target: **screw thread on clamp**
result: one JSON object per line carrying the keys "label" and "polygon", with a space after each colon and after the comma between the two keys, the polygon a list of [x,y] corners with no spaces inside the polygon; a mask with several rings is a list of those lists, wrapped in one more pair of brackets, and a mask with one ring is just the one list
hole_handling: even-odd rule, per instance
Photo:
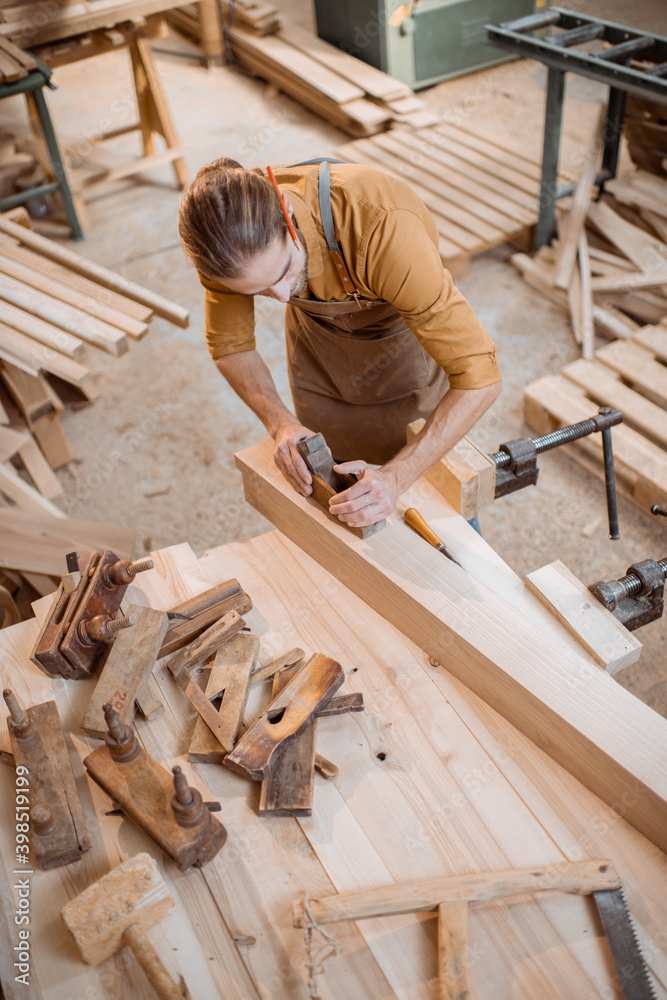
{"label": "screw thread on clamp", "polygon": [[106,631],[111,634],[113,634],[133,626],[135,622],[131,616],[124,616],[120,618],[110,620],[106,625]]}
{"label": "screw thread on clamp", "polygon": [[127,572],[130,576],[134,576],[139,573],[147,571],[154,568],[154,561],[149,558],[145,558],[130,563],[127,567]]}
{"label": "screw thread on clamp", "polygon": [[3,696],[11,716],[13,724],[18,727],[24,727],[30,722],[29,717],[25,711],[20,705],[14,693],[11,689],[3,689]]}

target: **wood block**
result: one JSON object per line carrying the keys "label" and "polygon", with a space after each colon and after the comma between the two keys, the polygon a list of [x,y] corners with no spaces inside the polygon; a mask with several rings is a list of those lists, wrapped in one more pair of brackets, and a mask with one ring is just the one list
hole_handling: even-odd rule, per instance
{"label": "wood block", "polygon": [[[397,514],[388,519],[387,528],[374,546],[359,546],[348,533],[337,531],[283,480],[273,461],[273,445],[269,439],[235,456],[243,475],[246,499],[287,536],[439,663],[603,800],[612,805],[624,800],[623,818],[662,849],[667,848],[667,770],[656,764],[656,746],[667,747],[667,721],[540,625],[430,547],[422,546],[415,552],[412,531]],[[419,483],[405,496],[418,495]]]}
{"label": "wood block", "polygon": [[[289,816],[312,816],[317,723],[316,718],[309,727],[283,752],[276,762],[269,777],[261,783],[259,810],[260,815]],[[299,671],[298,664],[284,669],[274,675],[272,693],[274,700]]]}
{"label": "wood block", "polygon": [[[39,867],[45,870],[78,862],[91,845],[55,700],[30,707],[27,711],[34,732],[26,738],[18,736],[12,724],[7,724],[17,775],[28,773],[27,790],[32,823],[31,847]],[[33,814],[36,807],[46,807],[50,812],[55,825],[52,830],[41,835],[36,832]]]}
{"label": "wood block", "polygon": [[[188,614],[190,620],[186,622],[179,619],[171,621],[160,652],[161,657],[176,651],[194,640],[204,631],[232,610],[242,615],[252,610],[252,599],[242,590],[237,580],[231,580],[213,589],[216,593],[215,599],[202,595],[201,608],[198,612],[185,612],[178,609],[178,614]],[[210,595],[211,591],[205,592]]]}
{"label": "wood block", "polygon": [[8,426],[0,426],[0,462],[4,462],[15,455],[19,449],[28,443],[29,439],[29,434],[14,429]]}
{"label": "wood block", "polygon": [[216,621],[193,641],[173,654],[168,664],[170,671],[175,677],[201,663],[216,652],[218,648],[247,626],[238,612],[232,611]]}
{"label": "wood block", "polygon": [[54,499],[63,496],[63,490],[61,485],[44,456],[35,439],[31,437],[20,448],[18,454],[23,464],[41,495],[49,499]]}
{"label": "wood block", "polygon": [[281,754],[313,721],[319,709],[325,705],[344,681],[344,673],[340,663],[322,654],[318,654],[300,669],[257,721],[246,733],[225,760],[225,765],[254,780],[262,780],[270,774],[272,767]]}
{"label": "wood block", "polygon": [[438,911],[438,957],[441,997],[445,1000],[459,1000],[468,996],[467,956],[468,944],[467,936],[468,926],[468,901],[447,901],[439,904]]}
{"label": "wood block", "polygon": [[[437,489],[462,517],[468,520],[478,515],[479,511],[492,504],[495,498],[495,483],[496,467],[490,456],[477,447],[469,438],[465,437],[425,474],[425,478]],[[407,426],[407,438],[409,443],[425,426],[425,419],[417,419]]]}
{"label": "wood block", "polygon": [[10,464],[0,463],[0,492],[6,495],[25,512],[33,512],[38,515],[47,514],[53,517],[65,519],[65,514],[54,504],[23,479]]}
{"label": "wood block", "polygon": [[42,451],[52,469],[57,469],[72,461],[72,454],[66,437],[56,413],[52,412],[44,415],[32,422],[30,426],[33,434],[37,440]]}
{"label": "wood block", "polygon": [[109,702],[120,717],[121,722],[128,725],[133,721],[136,709],[135,699],[149,676],[158,657],[161,645],[168,626],[167,613],[155,611],[151,608],[131,605],[127,612],[134,620],[134,626],[118,633],[112,645],[82,722],[81,729],[90,736],[103,740],[107,730],[102,707]]}
{"label": "wood block", "polygon": [[555,615],[604,669],[613,674],[639,659],[642,645],[635,635],[627,630],[611,612],[598,602],[583,583],[561,561],[557,560],[527,575],[525,580],[527,588]]}
{"label": "wood block", "polygon": [[218,711],[221,727],[219,737],[214,736],[201,718],[197,718],[188,756],[188,760],[203,763],[220,763],[236,743],[242,723],[250,685],[250,679],[259,651],[259,637],[240,632],[218,650],[207,682],[206,697],[211,700],[222,695],[222,701]]}

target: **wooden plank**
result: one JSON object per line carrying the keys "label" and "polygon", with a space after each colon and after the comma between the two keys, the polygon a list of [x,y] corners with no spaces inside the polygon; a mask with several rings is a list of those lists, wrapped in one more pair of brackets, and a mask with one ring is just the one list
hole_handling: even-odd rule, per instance
{"label": "wooden plank", "polygon": [[31,422],[30,428],[39,445],[41,450],[52,469],[60,468],[72,460],[72,454],[66,437],[57,414],[53,412],[43,415]]}
{"label": "wooden plank", "polygon": [[83,387],[91,378],[90,371],[79,363],[66,357],[58,350],[37,342],[30,337],[0,322],[0,357],[4,360],[16,365],[28,373],[37,374],[43,370],[75,385],[83,391],[90,392]]}
{"label": "wooden plank", "polygon": [[0,462],[4,463],[8,459],[14,456],[29,440],[29,434],[14,429],[10,427],[0,426]]}
{"label": "wooden plank", "polygon": [[54,576],[62,576],[66,570],[65,555],[69,552],[101,551],[108,547],[121,558],[127,558],[131,556],[135,533],[133,528],[119,527],[63,517],[60,511],[56,514],[36,511],[31,513],[17,509],[0,508],[0,529],[3,539],[3,565],[9,568]]}
{"label": "wooden plank", "polygon": [[210,701],[223,695],[219,711],[221,727],[219,737],[214,736],[201,717],[196,720],[188,756],[189,761],[201,763],[221,763],[226,755],[236,744],[243,721],[243,716],[248,696],[251,676],[259,651],[259,640],[257,636],[242,633],[235,636],[217,651],[206,686],[206,696]]}
{"label": "wooden plank", "polygon": [[572,278],[579,249],[581,235],[584,231],[586,217],[596,181],[597,167],[600,157],[602,133],[606,119],[606,108],[600,105],[597,120],[587,147],[583,152],[583,166],[576,185],[569,212],[561,234],[559,234],[559,245],[556,253],[554,282],[557,288],[567,289]]}
{"label": "wooden plank", "polygon": [[0,254],[0,272],[21,281],[25,285],[32,287],[82,311],[98,320],[117,328],[136,339],[143,337],[148,331],[148,324],[141,322],[126,314],[93,299],[88,295],[27,266],[4,254]]}
{"label": "wooden plank", "polygon": [[596,360],[612,368],[620,374],[626,382],[631,384],[663,407],[667,406],[667,370],[663,364],[656,360],[650,352],[640,344],[632,341],[617,341],[608,345],[596,352]]}
{"label": "wooden plank", "polygon": [[457,1000],[468,995],[468,902],[455,902],[440,902],[438,909],[438,947],[440,987],[443,1000]]}
{"label": "wooden plank", "polygon": [[55,280],[60,286],[64,285],[85,296],[87,302],[92,302],[97,307],[127,316],[139,322],[142,326],[152,318],[153,310],[71,270],[67,267],[22,246],[14,239],[4,234],[0,234],[0,248],[4,257],[22,264],[30,269]]}
{"label": "wooden plank", "polygon": [[[78,308],[67,304],[12,277],[5,273],[0,284],[0,298],[25,312],[31,313],[46,322],[54,325],[76,337],[115,356],[120,356],[128,350],[127,338],[124,332],[90,315]],[[4,314],[0,313],[1,317],[6,320]]]}
{"label": "wooden plank", "polygon": [[339,104],[364,97],[364,90],[328,69],[315,59],[289,44],[280,35],[258,36],[239,26],[234,26],[229,34],[232,45],[252,52],[263,61],[271,65],[279,67],[290,78],[296,80],[306,88],[315,88],[326,97]]}
{"label": "wooden plank", "polygon": [[412,92],[409,86],[355,57],[330,44],[292,22],[286,22],[276,36],[289,46],[298,50],[358,87],[368,95],[383,101],[409,98]]}
{"label": "wooden plank", "polygon": [[580,323],[582,342],[582,355],[586,360],[593,357],[595,343],[594,312],[594,306],[588,242],[584,228],[579,232],[578,245],[578,263],[580,279],[581,301]]}
{"label": "wooden plank", "polygon": [[635,342],[651,351],[655,357],[663,361],[667,361],[667,327],[661,326],[646,326],[637,330],[633,336]]}
{"label": "wooden plank", "polygon": [[[667,504],[667,462],[664,450],[651,442],[630,427],[622,425],[613,428],[613,442],[617,489],[646,511],[654,503]],[[527,421],[539,435],[590,417],[591,405],[584,391],[563,376],[546,376],[529,385],[524,391],[524,402]],[[591,472],[603,479],[602,456],[602,445],[599,435],[593,435],[572,444],[572,456]]]}
{"label": "wooden plank", "polygon": [[591,654],[606,671],[613,674],[639,659],[642,647],[641,641],[624,627],[615,616],[596,600],[587,588],[559,559],[526,575],[526,586],[540,599]]}
{"label": "wooden plank", "polygon": [[49,500],[41,495],[35,488],[31,486],[16,472],[12,466],[5,463],[0,463],[0,492],[11,499],[21,509],[39,514],[47,513],[55,517],[65,519],[66,515]]}
{"label": "wooden plank", "polygon": [[[23,245],[58,263],[66,265],[73,271],[144,305],[151,309],[158,315],[181,327],[187,327],[189,314],[187,310],[101,266],[13,222],[5,217],[0,216],[0,231],[16,239]],[[138,17],[136,3],[126,5],[133,8]]]}
{"label": "wooden plank", "polygon": [[0,303],[0,323],[6,324],[36,341],[72,359],[77,359],[81,357],[84,351],[84,345],[81,338],[74,336],[70,333],[2,299]]}
{"label": "wooden plank", "polygon": [[590,361],[582,359],[564,367],[561,374],[581,387],[591,399],[600,405],[611,406],[621,410],[625,424],[638,430],[667,449],[667,412],[663,408],[640,395],[621,381],[621,370],[602,364],[597,360]]}
{"label": "wooden plank", "polygon": [[452,138],[483,154],[492,159],[497,158],[501,154],[507,157],[507,162],[511,163],[514,169],[532,179],[539,181],[541,177],[541,165],[534,159],[524,154],[521,141],[515,141],[511,148],[506,132],[503,128],[501,140],[497,142],[487,133],[481,136],[479,128],[472,124],[468,128],[463,120],[455,124],[445,121],[439,127],[439,131],[445,132]]}
{"label": "wooden plank", "polygon": [[[479,511],[492,504],[495,498],[495,465],[490,456],[477,447],[469,438],[465,437],[423,475],[439,492],[466,521],[478,515]],[[420,418],[407,426],[408,443],[422,431],[426,421]]]}
{"label": "wooden plank", "polygon": [[[363,542],[329,521],[326,515],[292,491],[273,464],[271,441],[265,441],[235,456],[243,475],[246,499],[300,546],[305,549],[424,649],[461,679],[605,801],[616,802],[630,787],[643,789],[626,812],[626,819],[660,847],[667,847],[667,779],[652,768],[649,776],[646,762],[655,760],[655,745],[667,745],[667,723],[580,657],[565,650],[472,578],[465,571],[430,548],[416,547],[409,528],[394,514],[383,531]],[[504,649],[496,639],[511,630],[511,649]],[[600,710],[592,714],[585,707],[592,698]],[[525,659],[516,652],[524,641],[529,652]]]}
{"label": "wooden plank", "polygon": [[63,489],[60,482],[53,472],[51,467],[45,458],[35,439],[31,437],[19,449],[18,454],[37,489],[44,497],[52,500],[63,496]]}
{"label": "wooden plank", "polygon": [[639,329],[639,325],[609,302],[602,306],[593,303],[593,319],[595,324],[600,327],[605,334],[620,339],[629,339],[635,331]]}
{"label": "wooden plank", "polygon": [[81,724],[81,730],[95,739],[103,739],[108,731],[102,707],[108,702],[117,713],[122,723],[130,725],[134,719],[136,711],[135,698],[151,673],[159,653],[161,644],[169,623],[166,613],[131,604],[129,614],[134,620],[133,626],[118,633],[114,639]]}
{"label": "wooden plank", "polygon": [[[281,755],[276,762],[269,777],[262,781],[260,791],[259,812],[260,816],[270,815],[279,816],[310,816],[312,813],[316,748],[317,720],[316,718],[307,729]],[[297,664],[284,668],[274,675],[272,689],[272,702],[276,698],[298,672],[301,667]]]}
{"label": "wooden plank", "polygon": [[593,291],[598,293],[603,292],[626,291],[648,288],[659,288],[667,285],[667,258],[659,269],[643,271],[632,273],[594,277],[591,282]]}
{"label": "wooden plank", "polygon": [[642,271],[654,273],[658,267],[662,270],[662,261],[667,259],[667,246],[658,239],[628,222],[618,214],[604,201],[599,201],[589,206],[588,218],[598,230]]}

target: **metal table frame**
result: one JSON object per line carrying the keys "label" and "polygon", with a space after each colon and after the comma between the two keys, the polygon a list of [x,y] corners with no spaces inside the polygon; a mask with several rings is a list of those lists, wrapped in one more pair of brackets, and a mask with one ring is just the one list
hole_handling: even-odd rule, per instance
{"label": "metal table frame", "polygon": [[[539,213],[535,237],[535,249],[551,241],[555,231],[556,201],[572,193],[573,184],[558,188],[558,170],[566,72],[574,72],[609,86],[609,93],[601,172],[596,180],[600,185],[616,175],[627,92],[651,99],[667,102],[667,38],[647,33],[619,24],[554,7],[542,13],[499,25],[486,25],[488,43],[518,55],[543,62],[548,68]],[[598,38],[613,46],[592,54],[574,50],[571,46]],[[657,64],[648,71],[640,70],[629,65],[630,58],[646,55]],[[546,39],[533,37],[529,33],[551,25],[565,30]]]}
{"label": "metal table frame", "polygon": [[45,143],[49,152],[55,180],[20,193],[0,199],[0,211],[6,211],[40,196],[59,191],[73,239],[79,241],[85,239],[78,217],[62,156],[43,91],[44,86],[55,89],[54,85],[50,82],[51,70],[38,60],[38,68],[16,82],[0,84],[0,99],[21,94],[32,94],[39,119]]}

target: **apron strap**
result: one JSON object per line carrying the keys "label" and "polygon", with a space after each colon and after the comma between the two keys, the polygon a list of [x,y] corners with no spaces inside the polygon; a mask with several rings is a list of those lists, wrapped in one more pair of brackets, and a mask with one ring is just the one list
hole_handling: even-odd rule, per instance
{"label": "apron strap", "polygon": [[349,296],[355,298],[359,305],[359,292],[351,278],[343,257],[341,248],[336,238],[335,229],[330,199],[331,189],[329,160],[324,160],[320,162],[319,173],[319,206],[322,223],[329,254],[333,261],[344,289]]}

